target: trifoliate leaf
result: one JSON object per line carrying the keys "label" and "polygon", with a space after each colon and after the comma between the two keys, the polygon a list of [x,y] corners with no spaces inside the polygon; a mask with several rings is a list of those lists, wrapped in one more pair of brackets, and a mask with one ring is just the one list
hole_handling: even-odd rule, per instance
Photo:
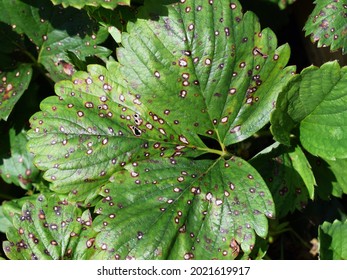
{"label": "trifoliate leaf", "polygon": [[[267,233],[267,217],[272,218],[275,214],[271,195],[257,171],[242,159],[231,155],[227,147],[251,136],[268,122],[278,94],[292,77],[293,67],[283,69],[289,57],[289,47],[285,45],[278,48],[274,33],[269,28],[261,31],[256,16],[249,12],[243,16],[239,2],[211,1],[181,1],[181,3],[167,6],[147,5],[136,22],[128,24],[128,33],[122,33],[122,47],[117,50],[118,62],[110,62],[105,66],[89,65],[86,72],[76,72],[70,81],[61,81],[55,85],[56,96],[49,97],[41,103],[41,110],[31,118],[29,150],[35,154],[35,164],[45,172],[45,178],[52,183],[52,190],[61,193],[69,193],[69,200],[93,204],[101,193],[105,197],[97,205],[96,228],[99,232],[96,243],[98,248],[107,248],[104,256],[108,258],[197,258],[236,258],[243,252],[247,257],[254,246],[256,234],[264,238]],[[217,147],[210,147],[204,142],[207,137],[216,140]],[[199,159],[203,156],[214,155],[208,160]],[[163,210],[168,203],[170,211]]]}

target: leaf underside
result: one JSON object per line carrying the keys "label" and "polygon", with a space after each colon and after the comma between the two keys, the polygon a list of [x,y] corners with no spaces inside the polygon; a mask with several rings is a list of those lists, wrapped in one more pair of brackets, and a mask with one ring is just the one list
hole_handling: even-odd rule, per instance
{"label": "leaf underside", "polygon": [[[257,171],[242,159],[230,155],[228,147],[253,135],[268,122],[278,93],[292,77],[293,67],[285,68],[289,55],[289,47],[285,45],[278,48],[274,33],[270,29],[261,30],[256,17],[251,13],[242,14],[240,4],[234,1],[184,1],[182,3],[155,9],[166,16],[152,14],[128,25],[128,33],[122,33],[122,48],[117,50],[119,62],[110,62],[106,66],[88,65],[88,72],[76,72],[70,80],[57,83],[55,89],[57,96],[47,98],[41,104],[41,110],[31,118],[29,149],[34,153],[36,166],[45,171],[45,178],[51,182],[53,191],[69,194],[69,200],[92,204],[102,195],[103,199],[96,204],[96,218],[93,225],[97,233],[95,246],[104,250],[97,258],[184,259],[222,258],[233,259],[239,256],[241,249],[247,256],[254,246],[256,234],[264,238],[267,233],[267,219],[275,216],[271,194]],[[204,136],[217,140],[219,147],[208,148],[202,140]],[[214,153],[220,156],[217,160],[197,160],[198,156]]]}

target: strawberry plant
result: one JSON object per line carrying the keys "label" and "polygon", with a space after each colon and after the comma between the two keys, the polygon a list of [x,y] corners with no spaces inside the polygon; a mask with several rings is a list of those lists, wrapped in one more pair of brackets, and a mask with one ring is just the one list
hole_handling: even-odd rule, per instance
{"label": "strawberry plant", "polygon": [[[347,257],[346,245],[344,241],[347,185],[344,173],[347,155],[347,117],[345,106],[347,99],[347,68],[333,60],[320,65],[299,66],[299,59],[291,50],[292,44],[279,30],[286,24],[275,21],[269,24],[275,28],[263,27],[255,13],[257,1],[216,0],[146,1],[17,1],[0,0],[0,20],[2,37],[1,60],[0,108],[1,150],[0,168],[1,184],[0,230],[3,234],[2,258],[15,259],[257,259],[303,258],[343,259]],[[317,0],[303,28],[312,41],[333,51],[346,52],[347,3]],[[261,1],[263,5],[271,5],[280,14],[298,9],[294,1]],[[259,14],[261,19],[270,17],[264,13]]]}

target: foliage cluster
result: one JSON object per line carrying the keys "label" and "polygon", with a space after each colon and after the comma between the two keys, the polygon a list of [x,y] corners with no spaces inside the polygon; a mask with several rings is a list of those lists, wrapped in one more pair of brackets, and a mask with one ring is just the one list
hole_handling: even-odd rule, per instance
{"label": "foliage cluster", "polygon": [[[289,18],[304,0],[292,1],[183,0],[143,1],[118,0],[110,1],[53,0],[49,1],[17,0],[0,0],[0,24],[1,28],[0,71],[0,171],[1,183],[0,230],[4,236],[2,258],[13,259],[235,259],[300,258],[347,259],[347,244],[343,234],[347,231],[346,215],[347,119],[347,69],[334,60],[320,65],[301,65],[303,58],[295,53],[300,35],[291,41],[284,28],[294,24]],[[347,4],[343,1],[317,0],[304,25],[300,27],[318,48],[324,47],[345,54],[347,50]],[[268,15],[265,6],[276,12],[278,16]],[[262,26],[260,22],[268,22],[272,29]]]}

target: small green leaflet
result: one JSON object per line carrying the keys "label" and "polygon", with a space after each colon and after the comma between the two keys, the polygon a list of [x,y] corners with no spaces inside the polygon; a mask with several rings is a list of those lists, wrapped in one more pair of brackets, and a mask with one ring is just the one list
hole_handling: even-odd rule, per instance
{"label": "small green leaflet", "polygon": [[318,47],[323,47],[330,46],[331,51],[335,51],[342,48],[342,55],[347,53],[347,7],[347,2],[345,1],[315,0],[315,7],[304,27],[306,36],[310,36],[313,42],[318,42]]}
{"label": "small green leaflet", "polygon": [[0,71],[0,119],[7,120],[9,116],[15,105],[20,98],[28,87],[31,80],[32,72],[31,65],[27,64],[20,64],[17,68],[10,71],[3,71],[5,72]]}

